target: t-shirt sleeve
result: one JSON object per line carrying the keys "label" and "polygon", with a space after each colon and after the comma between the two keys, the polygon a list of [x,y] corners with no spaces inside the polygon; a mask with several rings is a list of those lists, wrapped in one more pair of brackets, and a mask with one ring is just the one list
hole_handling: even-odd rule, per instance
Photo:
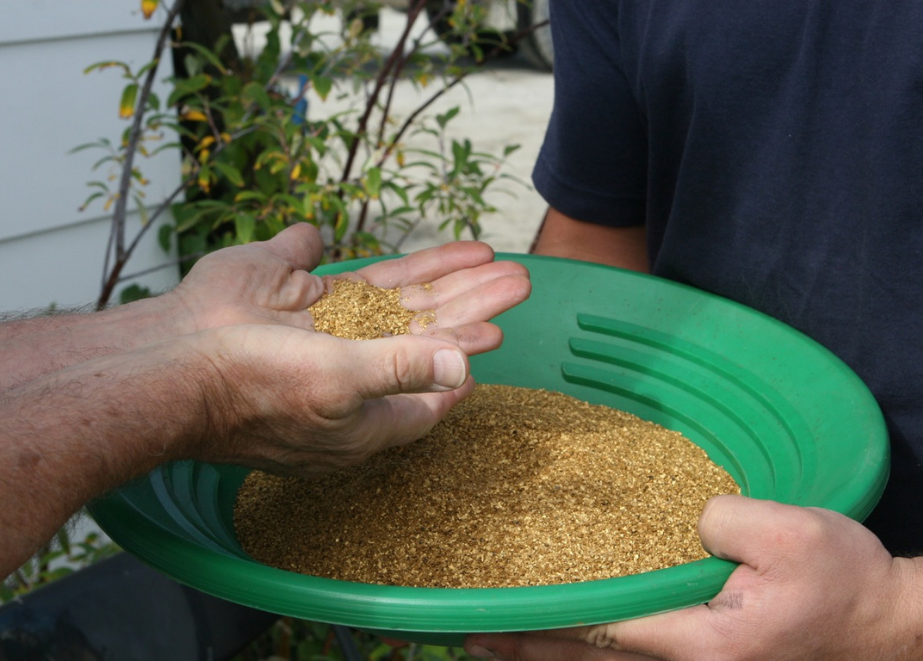
{"label": "t-shirt sleeve", "polygon": [[551,22],[554,45],[554,71],[555,93],[554,106],[543,145],[533,172],[533,181],[538,191],[551,206],[570,217],[599,224],[617,226],[636,225],[644,222],[646,192],[647,140],[642,114],[620,63],[620,44],[618,28],[618,3],[613,0],[551,0]]}

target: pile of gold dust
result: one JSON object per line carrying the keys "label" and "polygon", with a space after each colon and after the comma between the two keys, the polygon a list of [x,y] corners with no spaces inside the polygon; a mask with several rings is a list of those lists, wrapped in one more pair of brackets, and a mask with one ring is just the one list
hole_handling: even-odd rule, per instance
{"label": "pile of gold dust", "polygon": [[654,570],[706,557],[696,534],[697,519],[706,500],[714,494],[739,493],[738,485],[699,448],[681,435],[612,408],[589,404],[560,393],[482,383],[425,438],[408,446],[385,450],[361,465],[312,479],[283,478],[252,471],[239,492],[234,514],[237,535],[244,549],[256,560],[285,570],[349,581],[424,587],[504,587],[581,582]]}
{"label": "pile of gold dust", "polygon": [[315,330],[349,339],[372,339],[408,333],[409,324],[418,313],[404,308],[400,303],[402,294],[400,289],[385,289],[374,286],[363,281],[342,279],[333,281],[332,292],[327,292],[309,308],[313,318]]}

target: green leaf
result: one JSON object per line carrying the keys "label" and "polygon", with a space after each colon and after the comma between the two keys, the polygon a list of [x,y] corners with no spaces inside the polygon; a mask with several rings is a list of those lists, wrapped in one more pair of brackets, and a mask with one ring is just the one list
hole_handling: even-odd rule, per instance
{"label": "green leaf", "polygon": [[487,206],[486,202],[482,198],[480,191],[472,187],[463,187],[462,190],[472,199],[481,206]]}
{"label": "green leaf", "polygon": [[181,143],[177,142],[169,142],[171,143],[166,143],[159,146],[159,147],[152,151],[150,155],[153,156],[167,149],[181,148]]}
{"label": "green leaf", "polygon": [[440,127],[440,128],[444,129],[448,123],[450,121],[459,114],[460,110],[460,106],[455,106],[443,114],[439,114],[436,116],[436,120]]}
{"label": "green leaf", "polygon": [[452,145],[452,150],[454,162],[453,174],[459,172],[467,162],[471,153],[471,141],[465,140],[463,144],[453,140]]}
{"label": "green leaf", "polygon": [[119,117],[123,119],[130,119],[134,114],[138,91],[138,86],[135,82],[126,86],[123,90],[119,106]]}
{"label": "green leaf", "polygon": [[382,183],[381,176],[382,176],[381,169],[377,167],[373,167],[367,170],[365,180],[365,189],[370,198],[375,199],[379,198]]}
{"label": "green leaf", "polygon": [[185,97],[200,91],[211,85],[212,77],[205,74],[199,74],[189,78],[176,80],[174,86],[174,90],[170,95],[166,106],[170,107],[174,106],[177,102]]}
{"label": "green leaf", "polygon": [[137,80],[141,79],[149,70],[154,69],[159,65],[159,59],[155,58],[144,65],[135,73],[133,77]]}
{"label": "green leaf", "polygon": [[5,603],[14,599],[16,595],[5,583],[0,582],[0,604]]}
{"label": "green leaf", "polygon": [[190,53],[185,55],[183,61],[185,68],[186,76],[193,76],[203,72],[202,60]]}
{"label": "green leaf", "polygon": [[333,86],[333,78],[317,74],[311,76],[312,84],[316,92],[325,102]]}
{"label": "green leaf", "polygon": [[382,250],[380,241],[374,234],[367,232],[355,232],[354,237],[359,243],[359,244],[368,249],[374,254],[381,254]]}
{"label": "green leaf", "polygon": [[130,68],[125,62],[109,60],[110,61],[103,61],[92,64],[84,69],[84,74],[90,73],[92,71],[96,70],[100,71],[114,67],[122,69],[126,76],[130,76],[131,72]]}
{"label": "green leaf", "polygon": [[427,169],[434,173],[438,173],[440,169],[436,165],[430,162],[426,161],[413,161],[405,164],[404,169],[408,169],[416,167],[422,167]]}
{"label": "green leaf", "polygon": [[240,187],[244,186],[244,181],[241,172],[234,166],[219,162],[212,163],[215,170],[216,170],[236,187]]}
{"label": "green leaf", "polygon": [[206,215],[222,213],[227,204],[215,201],[213,204],[208,204],[209,200],[204,200],[196,203],[182,203],[176,204],[171,207],[175,221],[177,234],[183,234],[191,229],[201,222]]}
{"label": "green leaf", "polygon": [[334,240],[338,243],[342,241],[349,227],[349,215],[345,205],[342,200],[334,196],[329,200],[338,212],[334,226]]}
{"label": "green leaf", "polygon": [[140,194],[136,194],[132,196],[132,197],[136,205],[142,225],[146,225],[149,221],[149,215],[146,206],[144,205],[142,196]]}
{"label": "green leaf", "polygon": [[188,41],[180,43],[181,46],[195,51],[205,59],[223,75],[227,75],[227,70],[222,63],[217,55],[213,52],[200,44],[193,42]]}
{"label": "green leaf", "polygon": [[108,141],[101,140],[89,143],[84,143],[73,148],[67,153],[71,154],[75,153],[91,148],[100,148],[108,146],[110,144]]}
{"label": "green leaf", "polygon": [[342,182],[340,185],[340,189],[349,195],[351,199],[359,198],[363,194],[364,190],[357,186],[348,182]]}
{"label": "green leaf", "polygon": [[120,304],[125,304],[139,300],[152,297],[152,291],[148,288],[137,284],[133,284],[123,289],[122,289],[119,295]]}
{"label": "green leaf", "polygon": [[90,204],[95,200],[105,196],[106,194],[102,192],[95,192],[89,196],[79,208],[81,212],[87,209]]}
{"label": "green leaf", "polygon": [[253,215],[245,213],[238,213],[234,218],[234,224],[238,242],[244,244],[251,242],[256,224],[256,220]]}
{"label": "green leaf", "polygon": [[108,154],[99,159],[91,165],[91,171],[95,171],[102,165],[108,162],[114,162],[118,160],[116,156]]}
{"label": "green leaf", "polygon": [[254,103],[260,107],[264,111],[269,109],[271,105],[271,101],[269,96],[263,86],[255,82],[250,82],[242,89],[242,96],[245,101],[249,103]]}
{"label": "green leaf", "polygon": [[383,187],[388,189],[392,191],[398,195],[401,199],[405,205],[410,205],[408,191],[403,187],[400,186],[390,181],[384,182]]}
{"label": "green leaf", "polygon": [[174,231],[174,226],[168,223],[161,226],[158,231],[158,242],[164,252],[170,252],[172,244],[172,238]]}

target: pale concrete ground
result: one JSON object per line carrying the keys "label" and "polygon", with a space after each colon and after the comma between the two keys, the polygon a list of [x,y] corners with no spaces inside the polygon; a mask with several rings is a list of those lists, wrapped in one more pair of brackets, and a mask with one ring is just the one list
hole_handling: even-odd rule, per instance
{"label": "pale concrete ground", "polygon": [[[514,56],[490,64],[470,75],[464,83],[451,90],[425,112],[431,118],[457,105],[462,110],[449,124],[451,136],[471,139],[474,150],[500,156],[507,145],[517,144],[521,147],[512,154],[502,171],[519,181],[505,181],[485,197],[499,211],[481,218],[483,232],[480,238],[500,252],[526,252],[545,212],[546,204],[531,187],[531,171],[539,150],[552,106],[553,78],[551,73],[537,70],[520,57]],[[392,106],[395,118],[404,118],[437,89],[438,81],[421,90],[408,83],[400,83]],[[381,24],[375,39],[382,49],[391,51],[406,23],[406,14],[384,8],[381,14]],[[418,228],[402,245],[402,251],[407,252],[452,240],[451,230],[437,231],[438,221]],[[309,117],[327,116],[341,108],[332,95],[326,102],[314,96],[309,97]],[[260,48],[259,34],[239,35],[239,46]],[[421,20],[414,34],[418,34],[426,21]],[[432,149],[434,144],[419,143],[424,147]]]}

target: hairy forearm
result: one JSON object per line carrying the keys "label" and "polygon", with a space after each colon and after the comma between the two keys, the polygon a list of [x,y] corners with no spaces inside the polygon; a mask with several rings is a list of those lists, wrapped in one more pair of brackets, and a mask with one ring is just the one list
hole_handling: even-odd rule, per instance
{"label": "hairy forearm", "polygon": [[203,436],[202,385],[206,380],[197,376],[208,370],[207,364],[194,365],[195,354],[180,354],[167,345],[156,345],[128,354],[120,354],[84,362],[36,379],[0,395],[0,465],[4,466],[0,487],[0,569],[4,577],[22,563],[87,501],[169,460],[185,456],[196,439]]}
{"label": "hairy forearm", "polygon": [[141,301],[98,313],[66,313],[8,320],[0,324],[0,393],[39,377],[85,361],[129,350],[162,339],[189,331],[186,311],[169,295]]}

